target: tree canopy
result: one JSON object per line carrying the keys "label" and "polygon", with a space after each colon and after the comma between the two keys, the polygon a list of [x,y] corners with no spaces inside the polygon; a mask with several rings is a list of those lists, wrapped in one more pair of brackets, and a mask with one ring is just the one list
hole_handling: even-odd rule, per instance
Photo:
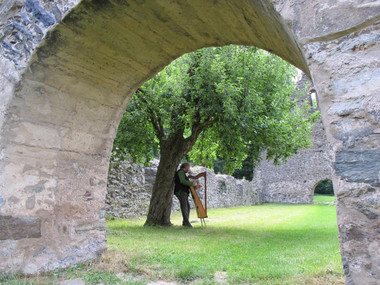
{"label": "tree canopy", "polygon": [[223,171],[229,173],[241,167],[244,160],[248,157],[255,163],[259,161],[262,151],[266,152],[267,159],[274,159],[274,163],[279,163],[298,151],[311,145],[310,136],[312,124],[318,113],[311,114],[309,104],[299,104],[294,78],[297,72],[295,68],[275,55],[254,47],[236,46],[231,45],[226,47],[206,48],[184,55],[174,61],[137,90],[129,104],[120,124],[113,148],[121,152],[128,152],[136,162],[145,163],[162,151],[163,143],[181,137],[184,144],[189,143],[184,152],[192,162],[211,167],[217,158],[224,160]]}

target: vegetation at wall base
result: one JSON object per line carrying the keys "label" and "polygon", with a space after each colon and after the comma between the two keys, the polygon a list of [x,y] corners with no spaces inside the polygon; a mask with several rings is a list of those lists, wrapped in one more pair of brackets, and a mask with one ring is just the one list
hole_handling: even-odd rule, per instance
{"label": "vegetation at wall base", "polygon": [[314,193],[317,194],[334,195],[334,193],[333,184],[331,180],[325,180],[318,183],[318,184],[315,188]]}

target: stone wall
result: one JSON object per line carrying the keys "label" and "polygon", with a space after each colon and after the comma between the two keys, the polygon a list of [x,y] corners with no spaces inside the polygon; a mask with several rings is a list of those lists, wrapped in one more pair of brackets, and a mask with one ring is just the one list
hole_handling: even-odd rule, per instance
{"label": "stone wall", "polygon": [[[174,59],[187,52],[209,46],[221,46],[232,43],[256,46],[277,54],[310,75],[316,87],[322,119],[333,154],[333,180],[337,203],[337,213],[343,263],[348,284],[378,284],[380,273],[379,217],[380,185],[379,173],[380,169],[380,41],[380,1],[368,0],[333,1],[329,0],[303,1],[290,0],[232,1],[153,1],[5,0],[0,3],[0,213],[4,222],[0,222],[0,231],[4,234],[0,243],[0,272],[21,271],[25,273],[35,273],[69,266],[76,263],[94,258],[106,249],[104,207],[108,166],[112,143],[121,117],[129,100],[136,89]],[[20,229],[31,222],[33,227],[33,238],[29,238],[26,232],[21,240],[10,231],[8,225],[13,224]]]}
{"label": "stone wall", "polygon": [[146,191],[145,184],[145,177],[144,168],[137,164],[132,163],[128,160],[119,162],[111,161],[111,167],[108,176],[106,200],[106,214],[116,218],[128,218],[146,214],[149,204],[150,194]]}
{"label": "stone wall", "polygon": [[[118,218],[127,218],[147,215],[151,193],[157,170],[158,161],[154,160],[151,166],[145,167],[132,163],[128,160],[120,162],[111,162],[111,167],[108,178],[106,202],[106,214]],[[213,170],[202,167],[196,166],[191,168],[191,174],[197,174],[201,172],[207,171],[207,192],[208,208],[215,208],[245,205],[253,205],[259,203],[257,192],[250,181],[237,179],[228,175],[215,174]],[[172,210],[176,211],[180,209],[178,201],[174,196]],[[197,191],[202,201],[204,200],[203,188]],[[204,185],[204,179],[200,178],[197,183]],[[191,198],[191,207],[195,208]]]}
{"label": "stone wall", "polygon": [[[329,179],[332,180],[331,151],[325,134],[325,130],[321,121],[318,121],[315,125],[310,136],[312,143],[312,147],[307,149],[302,149],[297,154],[292,156],[284,163],[278,166],[274,165],[273,161],[267,161],[265,158],[265,152],[262,156],[262,160],[256,168],[254,172],[253,184],[257,191],[262,202],[279,203],[312,203],[315,186],[321,181]],[[315,90],[305,74],[303,74],[297,84],[297,89],[301,91],[310,86],[310,90]],[[308,98],[311,105],[312,103],[310,94],[308,92],[300,98],[299,104],[303,103],[304,99]]]}
{"label": "stone wall", "polygon": [[253,183],[259,194],[261,202],[284,203],[312,203],[315,186],[321,181],[332,178],[331,158],[329,156],[328,146],[323,127],[320,121],[314,127],[311,136],[313,144],[312,148],[300,150],[299,153],[289,158],[286,163],[279,166],[274,165],[272,161],[266,161],[264,158],[256,169],[254,174]]}

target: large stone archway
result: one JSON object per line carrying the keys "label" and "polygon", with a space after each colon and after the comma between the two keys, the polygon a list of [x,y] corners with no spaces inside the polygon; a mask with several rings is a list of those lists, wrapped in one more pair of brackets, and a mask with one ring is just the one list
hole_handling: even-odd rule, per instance
{"label": "large stone archway", "polygon": [[89,0],[84,1],[6,0],[0,8],[0,64],[1,68],[0,141],[0,271],[18,270],[29,273],[63,267],[92,258],[105,250],[105,224],[103,211],[109,155],[118,122],[134,90],[172,60],[182,54],[202,47],[235,44],[255,45],[279,55],[311,76],[318,91],[323,121],[335,160],[334,185],[338,202],[338,221],[343,261],[348,283],[375,284],[380,275],[379,219],[380,123],[380,51],[379,34],[380,6],[378,1],[364,0],[339,1],[247,0],[226,1],[218,0],[209,1]]}

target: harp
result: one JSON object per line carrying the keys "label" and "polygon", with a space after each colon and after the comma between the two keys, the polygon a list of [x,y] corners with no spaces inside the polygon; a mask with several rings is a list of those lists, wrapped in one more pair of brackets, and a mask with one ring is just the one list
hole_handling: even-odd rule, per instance
{"label": "harp", "polygon": [[208,217],[207,214],[207,172],[202,172],[195,176],[189,176],[189,178],[194,179],[199,179],[200,177],[204,177],[204,205],[203,205],[201,200],[198,195],[194,187],[191,186],[190,189],[193,200],[196,207],[197,217],[201,220],[201,224],[202,226],[206,226],[206,224],[204,219]]}

